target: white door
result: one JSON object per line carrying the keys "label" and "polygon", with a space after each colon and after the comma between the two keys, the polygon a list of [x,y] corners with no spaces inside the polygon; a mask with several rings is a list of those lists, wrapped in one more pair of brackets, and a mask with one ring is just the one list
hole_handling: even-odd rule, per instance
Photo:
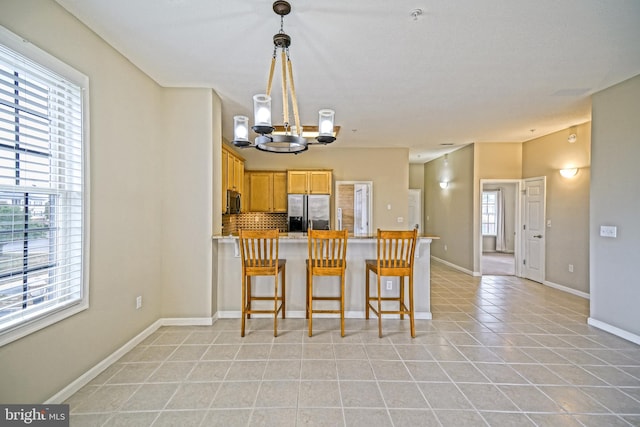
{"label": "white door", "polygon": [[411,228],[417,228],[419,233],[422,234],[423,233],[422,224],[422,204],[421,189],[409,189],[409,198],[408,202],[409,206],[408,211],[408,226]]}
{"label": "white door", "polygon": [[544,282],[545,261],[545,177],[525,180],[523,219],[523,227],[524,243],[522,273],[523,277],[538,282]]}

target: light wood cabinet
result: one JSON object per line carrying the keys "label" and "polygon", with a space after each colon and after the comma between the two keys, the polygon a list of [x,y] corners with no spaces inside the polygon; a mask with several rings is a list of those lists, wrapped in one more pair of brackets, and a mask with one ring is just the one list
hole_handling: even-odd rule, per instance
{"label": "light wood cabinet", "polygon": [[287,212],[288,207],[287,188],[287,173],[283,171],[284,172],[273,172],[273,212]]}
{"label": "light wood cabinet", "polygon": [[287,192],[291,194],[331,194],[332,180],[332,171],[328,170],[289,170],[287,178]]}
{"label": "light wood cabinet", "polygon": [[245,171],[245,190],[246,194],[245,199],[247,202],[247,210],[253,212],[287,212],[287,195],[286,188],[287,176],[286,172],[262,171]]}
{"label": "light wood cabinet", "polygon": [[221,202],[222,212],[226,212],[227,208],[227,190],[234,190],[242,195],[244,191],[244,159],[228,148],[224,144],[222,147],[222,159],[221,163],[222,177],[222,189]]}

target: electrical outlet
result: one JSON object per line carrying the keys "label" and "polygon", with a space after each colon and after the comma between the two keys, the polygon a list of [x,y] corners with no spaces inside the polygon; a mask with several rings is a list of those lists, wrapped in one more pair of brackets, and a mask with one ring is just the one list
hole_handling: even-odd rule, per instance
{"label": "electrical outlet", "polygon": [[136,299],[136,309],[140,309],[142,306],[142,296],[137,296]]}
{"label": "electrical outlet", "polygon": [[397,217],[397,223],[402,223],[404,222],[404,218],[402,217]]}
{"label": "electrical outlet", "polygon": [[574,271],[574,266],[573,264],[569,264],[568,267],[568,271],[571,273],[575,272]]}
{"label": "electrical outlet", "polygon": [[389,281],[386,282],[386,289],[388,290],[392,290],[392,286],[393,282],[389,280]]}
{"label": "electrical outlet", "polygon": [[601,237],[605,237],[616,238],[617,236],[617,227],[615,226],[606,226],[602,225],[601,227],[600,225],[600,235]]}
{"label": "electrical outlet", "polygon": [[445,243],[444,247],[444,251],[447,251],[447,246]]}

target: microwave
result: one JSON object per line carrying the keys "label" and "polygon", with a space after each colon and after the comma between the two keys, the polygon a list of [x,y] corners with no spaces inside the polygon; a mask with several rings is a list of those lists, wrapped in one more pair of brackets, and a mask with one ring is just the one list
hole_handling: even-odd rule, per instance
{"label": "microwave", "polygon": [[235,191],[231,190],[227,190],[227,206],[226,213],[231,214],[239,214],[241,211],[241,194]]}

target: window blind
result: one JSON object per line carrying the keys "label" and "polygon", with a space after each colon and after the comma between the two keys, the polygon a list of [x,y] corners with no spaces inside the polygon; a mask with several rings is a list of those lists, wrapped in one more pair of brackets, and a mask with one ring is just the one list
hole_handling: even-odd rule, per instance
{"label": "window blind", "polygon": [[0,44],[0,335],[87,301],[83,275],[84,211],[83,88],[52,70]]}

